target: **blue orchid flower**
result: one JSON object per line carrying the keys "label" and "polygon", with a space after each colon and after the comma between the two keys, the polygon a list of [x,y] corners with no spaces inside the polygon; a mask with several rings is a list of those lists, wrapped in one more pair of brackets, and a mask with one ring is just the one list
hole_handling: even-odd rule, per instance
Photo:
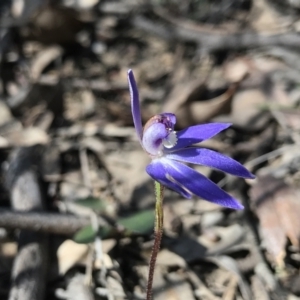
{"label": "blue orchid flower", "polygon": [[248,178],[254,178],[254,175],[238,162],[231,158],[209,149],[201,148],[192,145],[211,138],[231,125],[227,123],[212,123],[192,126],[177,132],[173,129],[176,123],[176,116],[171,113],[164,113],[154,116],[147,122],[143,128],[142,124],[138,91],[135,79],[132,70],[128,70],[128,79],[131,98],[131,106],[134,125],[139,140],[144,150],[148,153],[152,160],[146,168],[147,173],[154,179],[166,187],[175,191],[186,198],[190,198],[195,195],[208,201],[233,209],[243,209],[243,207],[237,200],[220,188],[213,182],[201,174],[189,167],[184,163],[189,163],[201,165],[213,168],[239,177]]}

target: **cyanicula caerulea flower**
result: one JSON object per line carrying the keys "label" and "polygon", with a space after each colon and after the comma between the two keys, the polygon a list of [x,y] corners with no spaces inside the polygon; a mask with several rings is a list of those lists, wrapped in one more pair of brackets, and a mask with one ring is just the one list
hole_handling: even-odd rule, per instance
{"label": "cyanicula caerulea flower", "polygon": [[138,90],[132,70],[128,70],[128,78],[131,97],[131,105],[134,124],[139,140],[143,148],[151,157],[152,161],[146,168],[147,173],[155,180],[167,187],[177,192],[186,198],[190,198],[193,194],[208,201],[230,208],[237,209],[242,209],[243,207],[239,202],[206,177],[192,169],[184,163],[191,163],[205,166],[220,170],[229,174],[245,178],[255,178],[246,168],[236,161],[231,158],[211,150],[194,146],[192,145],[211,138],[231,125],[227,123],[212,123],[192,126],[177,132],[174,129],[176,121],[176,116],[171,113],[162,113],[153,117],[142,127]]}

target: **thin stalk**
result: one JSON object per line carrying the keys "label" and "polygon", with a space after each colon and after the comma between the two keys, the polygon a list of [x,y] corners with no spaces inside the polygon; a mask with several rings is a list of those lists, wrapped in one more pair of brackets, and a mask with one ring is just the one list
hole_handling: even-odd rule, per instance
{"label": "thin stalk", "polygon": [[146,300],[151,300],[152,298],[152,290],[155,267],[157,256],[160,248],[163,231],[163,205],[164,191],[164,187],[160,183],[155,181],[155,195],[156,199],[155,212],[155,227],[154,231],[155,237],[151,255],[149,266],[148,280],[146,294]]}

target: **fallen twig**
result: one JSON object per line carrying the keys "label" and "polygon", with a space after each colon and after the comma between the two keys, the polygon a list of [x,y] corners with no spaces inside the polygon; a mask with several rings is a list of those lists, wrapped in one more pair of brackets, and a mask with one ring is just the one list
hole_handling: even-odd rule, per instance
{"label": "fallen twig", "polygon": [[39,232],[44,232],[65,235],[71,235],[75,233],[82,228],[90,224],[90,219],[71,215],[65,215],[57,213],[31,212],[19,212],[2,209],[0,209],[0,226],[9,229],[21,229]]}
{"label": "fallen twig", "polygon": [[147,18],[142,16],[136,16],[132,18],[132,23],[137,27],[150,33],[155,34],[167,40],[177,40],[189,42],[196,42],[204,49],[208,51],[233,50],[237,50],[251,48],[277,46],[296,48],[300,48],[300,35],[296,33],[290,32],[279,34],[270,35],[268,34],[260,34],[252,32],[220,33],[214,33],[209,30],[206,32],[203,30],[198,30],[181,25],[180,22],[165,23],[156,21],[154,22]]}

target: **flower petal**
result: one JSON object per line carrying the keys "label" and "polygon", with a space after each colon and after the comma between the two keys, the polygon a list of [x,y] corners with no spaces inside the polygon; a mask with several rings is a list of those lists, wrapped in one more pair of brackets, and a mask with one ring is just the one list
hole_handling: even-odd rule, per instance
{"label": "flower petal", "polygon": [[180,194],[184,197],[187,198],[191,198],[191,194],[186,191],[177,184],[173,182],[166,177],[166,173],[164,167],[164,166],[160,161],[158,158],[157,160],[153,160],[146,168],[147,173],[155,180],[159,182],[163,185],[175,191]]}
{"label": "flower petal", "polygon": [[167,137],[168,133],[164,124],[160,123],[154,123],[145,130],[143,136],[142,140],[142,144],[144,148],[149,154],[154,155],[154,156],[159,154],[162,150],[162,145],[163,139]]}
{"label": "flower petal", "polygon": [[128,80],[130,92],[131,100],[131,107],[134,125],[140,142],[142,141],[142,130],[143,132],[142,125],[141,114],[140,110],[139,97],[138,90],[134,76],[132,70],[128,70]]}
{"label": "flower petal", "polygon": [[217,185],[207,178],[189,167],[181,163],[166,158],[162,158],[161,161],[167,174],[168,174],[189,191],[198,196],[204,199],[217,204],[221,205],[225,207],[236,209],[243,209],[243,206],[235,199],[217,186]]}
{"label": "flower petal", "polygon": [[211,138],[220,132],[228,128],[232,124],[228,123],[209,123],[207,124],[197,125],[189,127],[178,132],[177,133],[178,142],[177,143],[172,149],[169,149],[169,152],[175,150],[184,148],[193,144],[198,143]]}
{"label": "flower petal", "polygon": [[192,147],[193,148],[188,148],[176,151],[166,155],[166,158],[189,163],[198,164],[214,168],[233,175],[245,178],[255,178],[255,176],[248,171],[245,167],[238,162],[231,158],[217,152],[208,149]]}

